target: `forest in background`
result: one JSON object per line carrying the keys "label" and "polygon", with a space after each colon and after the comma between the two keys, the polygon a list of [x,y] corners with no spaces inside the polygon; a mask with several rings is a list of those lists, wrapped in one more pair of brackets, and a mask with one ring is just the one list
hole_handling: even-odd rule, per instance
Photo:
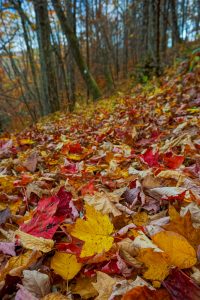
{"label": "forest in background", "polygon": [[109,95],[122,83],[128,79],[132,85],[136,82],[146,83],[150,77],[161,75],[165,66],[174,60],[177,54],[177,50],[186,42],[198,41],[200,24],[200,0],[194,0],[104,0],[50,0],[34,0],[30,1],[12,0],[1,0],[0,8],[0,129],[21,128],[28,124],[33,123],[41,117],[59,110],[73,111],[77,101],[81,104]]}

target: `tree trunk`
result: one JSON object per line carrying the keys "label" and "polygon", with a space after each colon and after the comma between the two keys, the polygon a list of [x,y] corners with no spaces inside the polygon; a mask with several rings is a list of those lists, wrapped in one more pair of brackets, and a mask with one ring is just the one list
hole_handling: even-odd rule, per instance
{"label": "tree trunk", "polygon": [[172,23],[172,46],[174,46],[176,44],[180,42],[180,38],[178,26],[177,15],[177,9],[176,0],[171,0],[171,7]]}
{"label": "tree trunk", "polygon": [[87,86],[92,95],[94,100],[98,99],[101,95],[101,94],[100,90],[96,82],[89,71],[86,63],[83,58],[82,54],[81,54],[77,38],[69,24],[65,15],[62,8],[59,0],[52,0],[52,3],[56,12],[58,18],[60,22],[63,32],[65,35],[72,50],[73,55],[81,74],[86,83]]}
{"label": "tree trunk", "polygon": [[51,30],[49,20],[48,13],[47,0],[37,1],[39,0],[33,0],[36,18],[37,34],[39,47],[39,51],[41,71],[41,81],[42,85],[41,90],[43,92],[42,96],[43,114],[46,115],[52,113],[60,109],[58,92],[57,87],[56,76],[54,66],[52,48],[50,37]]}

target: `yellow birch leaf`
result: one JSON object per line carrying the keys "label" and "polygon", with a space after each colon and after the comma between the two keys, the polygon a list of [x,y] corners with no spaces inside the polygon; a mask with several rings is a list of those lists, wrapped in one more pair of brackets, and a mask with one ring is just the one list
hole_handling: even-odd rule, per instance
{"label": "yellow birch leaf", "polygon": [[51,251],[54,245],[54,241],[50,239],[46,239],[41,237],[36,237],[32,235],[26,233],[19,230],[18,229],[15,233],[16,236],[20,238],[21,243],[23,247],[28,249],[37,250],[41,251],[45,253]]}
{"label": "yellow birch leaf", "polygon": [[73,278],[80,270],[82,266],[82,264],[77,262],[76,256],[72,254],[62,253],[60,252],[56,252],[54,256],[52,257],[51,262],[51,268],[53,269],[55,273],[59,275],[66,280],[69,280]]}
{"label": "yellow birch leaf", "polygon": [[112,246],[114,238],[110,236],[113,231],[113,226],[108,216],[104,215],[100,212],[96,211],[92,206],[86,205],[86,220],[78,219],[74,227],[71,232],[71,235],[85,242],[82,249],[80,257],[86,257],[91,256],[98,253],[102,253],[104,251],[109,251]]}
{"label": "yellow birch leaf", "polygon": [[144,278],[147,279],[155,281],[162,281],[168,276],[169,272],[169,265],[167,259],[167,255],[162,252],[154,252],[153,249],[147,248],[149,249],[140,249],[140,251],[139,256],[135,257],[141,262],[143,262],[148,269],[146,270],[144,274]]}
{"label": "yellow birch leaf", "polygon": [[42,254],[38,251],[32,251],[30,250],[25,253],[18,256],[13,257],[9,259],[9,260],[3,269],[0,273],[0,281],[1,281],[5,278],[7,274],[9,274],[13,276],[20,276],[22,271],[27,268],[32,264],[37,261],[37,260],[41,255]]}
{"label": "yellow birch leaf", "polygon": [[169,231],[162,231],[155,234],[152,238],[153,242],[168,255],[168,257],[170,264],[178,267],[182,269],[189,268],[196,264],[197,260],[196,255],[196,253],[194,249],[183,236],[175,232]]}

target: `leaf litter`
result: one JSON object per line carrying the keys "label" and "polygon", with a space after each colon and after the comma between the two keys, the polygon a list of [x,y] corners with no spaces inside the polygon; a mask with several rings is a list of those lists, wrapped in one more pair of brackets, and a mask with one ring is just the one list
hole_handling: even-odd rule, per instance
{"label": "leaf litter", "polygon": [[179,299],[192,300],[200,298],[200,240],[199,236],[200,224],[199,220],[200,212],[200,112],[198,106],[200,95],[200,66],[194,55],[189,58],[189,63],[194,62],[193,71],[188,69],[188,64],[183,63],[177,70],[169,69],[164,77],[160,78],[160,85],[148,90],[139,85],[135,86],[128,94],[120,93],[113,96],[72,114],[57,113],[42,120],[28,129],[16,134],[4,133],[0,139],[0,261],[0,299],[41,299],[45,300],[82,299],[128,300],[135,299]]}

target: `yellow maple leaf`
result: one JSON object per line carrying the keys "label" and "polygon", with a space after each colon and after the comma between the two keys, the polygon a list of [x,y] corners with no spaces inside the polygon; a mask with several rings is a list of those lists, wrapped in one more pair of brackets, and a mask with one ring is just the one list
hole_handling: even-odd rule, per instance
{"label": "yellow maple leaf", "polygon": [[45,253],[51,251],[54,245],[54,241],[50,239],[46,239],[41,237],[36,237],[19,230],[18,229],[15,233],[16,236],[20,238],[21,244],[22,244],[24,248],[41,251]]}
{"label": "yellow maple leaf", "polygon": [[59,275],[66,280],[69,280],[73,278],[80,270],[82,266],[82,264],[77,262],[76,256],[72,254],[62,253],[60,252],[56,252],[54,256],[52,257],[51,262],[51,268],[53,269],[55,273]]}
{"label": "yellow maple leaf", "polygon": [[146,270],[144,274],[144,278],[147,279],[154,281],[162,281],[168,276],[169,272],[169,265],[167,260],[167,256],[165,253],[161,252],[156,252],[155,253],[153,249],[147,248],[149,249],[140,249],[139,256],[138,254],[137,259],[141,262],[143,262],[148,269]]}
{"label": "yellow maple leaf", "polygon": [[190,211],[189,211],[184,215],[186,216],[181,217],[174,207],[171,205],[169,208],[170,223],[164,226],[163,227],[167,230],[176,232],[185,237],[192,246],[196,249],[197,249],[199,244],[200,244],[200,230],[199,228],[197,229],[193,227],[193,225]]}
{"label": "yellow maple leaf", "polygon": [[108,251],[112,246],[114,238],[110,236],[113,231],[113,226],[108,216],[104,215],[100,212],[96,211],[92,206],[86,205],[86,220],[78,219],[74,227],[71,232],[71,235],[85,242],[82,249],[80,257],[86,257],[91,256],[98,253],[102,253],[104,251]]}
{"label": "yellow maple leaf", "polygon": [[189,268],[196,264],[197,260],[196,255],[196,253],[194,249],[183,236],[175,232],[169,231],[162,231],[155,234],[152,238],[153,242],[168,255],[168,259],[170,264],[178,267],[182,269],[187,268]]}

